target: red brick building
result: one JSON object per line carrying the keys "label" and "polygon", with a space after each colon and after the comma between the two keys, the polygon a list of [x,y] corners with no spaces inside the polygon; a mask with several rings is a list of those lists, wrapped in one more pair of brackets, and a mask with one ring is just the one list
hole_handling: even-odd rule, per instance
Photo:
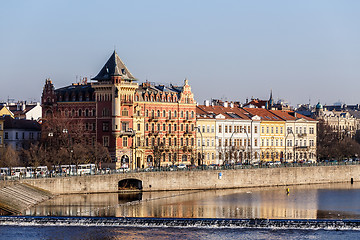
{"label": "red brick building", "polygon": [[89,135],[90,141],[97,141],[108,148],[117,167],[128,167],[135,168],[159,165],[166,165],[183,163],[188,164],[195,161],[195,144],[196,106],[191,89],[186,79],[183,86],[168,86],[145,83],[138,85],[136,80],[119,57],[115,51],[91,83],[85,81],[55,90],[52,80],[47,79],[43,90],[42,99],[43,114],[44,118],[57,113],[84,123],[84,129]]}

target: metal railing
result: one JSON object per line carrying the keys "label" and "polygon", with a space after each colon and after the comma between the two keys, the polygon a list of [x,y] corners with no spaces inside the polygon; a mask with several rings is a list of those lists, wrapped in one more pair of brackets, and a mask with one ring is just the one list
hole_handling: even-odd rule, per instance
{"label": "metal railing", "polygon": [[0,175],[0,181],[9,180],[31,179],[44,178],[72,177],[79,177],[93,175],[98,175],[121,174],[127,173],[150,172],[158,172],[181,171],[202,171],[225,170],[250,169],[275,168],[304,167],[332,166],[356,165],[360,165],[360,161],[335,161],[333,162],[326,162],[304,163],[282,163],[280,164],[272,163],[247,164],[212,165],[205,166],[184,166],[182,163],[179,167],[178,165],[162,167],[153,167],[132,169],[132,170],[126,168],[124,169],[99,169],[95,170],[92,174],[71,174],[51,172],[38,175],[26,176],[28,175],[18,175],[14,176],[10,175]]}

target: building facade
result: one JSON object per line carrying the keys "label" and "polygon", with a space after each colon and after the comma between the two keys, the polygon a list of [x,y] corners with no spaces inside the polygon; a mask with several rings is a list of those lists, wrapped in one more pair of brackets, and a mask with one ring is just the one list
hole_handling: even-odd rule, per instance
{"label": "building facade", "polygon": [[195,146],[196,104],[187,80],[180,86],[168,86],[152,84],[147,82],[139,85],[115,51],[99,72],[89,83],[85,78],[81,83],[74,84],[60,89],[55,89],[50,79],[46,80],[42,97],[43,115],[45,119],[56,114],[70,118],[74,121],[82,121],[84,129],[88,134],[89,141],[96,141],[108,148],[116,168],[142,168],[183,163],[190,164],[196,160]]}

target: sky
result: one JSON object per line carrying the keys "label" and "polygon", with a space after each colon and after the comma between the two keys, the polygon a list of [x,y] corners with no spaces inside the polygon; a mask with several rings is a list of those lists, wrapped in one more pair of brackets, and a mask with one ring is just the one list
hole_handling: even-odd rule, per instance
{"label": "sky", "polygon": [[51,78],[56,88],[63,87],[77,81],[82,77],[95,77],[115,49],[130,71],[141,82],[147,81],[161,83],[183,84],[184,78],[188,79],[198,103],[203,104],[204,100],[212,98],[245,102],[246,98],[268,99],[271,89],[275,100],[284,99],[294,106],[300,103],[316,104],[319,100],[322,104],[332,104],[339,101],[349,104],[360,103],[359,89],[360,85],[360,1],[306,0],[299,1],[275,0],[244,1],[240,0],[204,1],[200,0],[164,1],[155,0],[149,1],[134,0],[130,1],[82,1],[64,0],[58,1],[21,0],[17,1],[2,1],[0,11],[0,102],[9,99],[33,101],[40,101],[43,86],[46,78]]}

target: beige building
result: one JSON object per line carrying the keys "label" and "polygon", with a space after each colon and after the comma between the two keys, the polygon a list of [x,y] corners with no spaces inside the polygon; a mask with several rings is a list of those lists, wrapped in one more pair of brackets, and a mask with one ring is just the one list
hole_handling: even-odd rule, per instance
{"label": "beige building", "polygon": [[317,121],[313,119],[291,111],[271,110],[271,112],[281,118],[285,121],[285,142],[284,161],[288,162],[299,161],[305,161],[316,162],[316,148],[317,126]]}
{"label": "beige building", "polygon": [[357,126],[357,119],[347,111],[334,111],[336,110],[329,111],[323,108],[323,107],[319,102],[316,106],[316,110],[314,116],[315,120],[322,120],[328,125],[335,131],[342,135],[344,135],[352,137],[356,134]]}
{"label": "beige building", "polygon": [[[215,132],[216,120],[213,116],[205,114],[199,114],[198,115],[199,111],[197,108],[197,132],[196,136],[197,142],[197,146],[198,158],[197,156],[198,161],[197,165],[204,165],[202,164],[208,165],[217,163],[216,162],[216,149],[215,136],[216,136]],[[203,154],[203,162],[201,162],[201,154]]]}

